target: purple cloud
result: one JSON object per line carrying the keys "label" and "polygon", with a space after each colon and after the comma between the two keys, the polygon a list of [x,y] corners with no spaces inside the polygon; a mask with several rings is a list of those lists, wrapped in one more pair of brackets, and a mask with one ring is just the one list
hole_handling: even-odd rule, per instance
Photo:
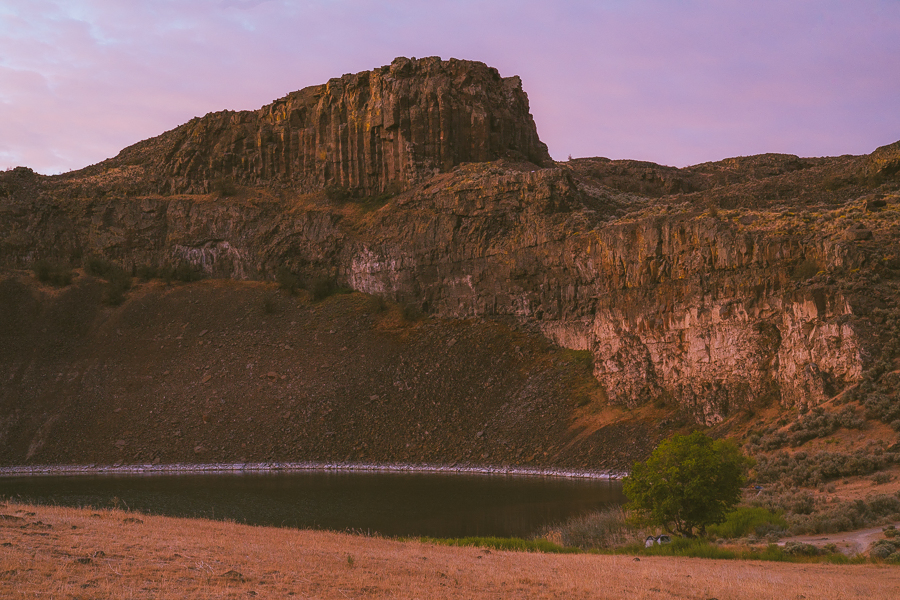
{"label": "purple cloud", "polygon": [[900,137],[900,2],[893,0],[762,2],[711,1],[476,1],[272,0],[152,0],[135,4],[108,0],[7,0],[0,9],[0,168],[25,164],[47,174],[81,167],[114,155],[123,147],[216,109],[254,109],[292,91],[342,74],[386,65],[396,56],[436,56],[480,60],[497,67],[503,75],[521,75],[541,135],[557,160],[570,155],[644,159],[678,166],[759,152],[786,152],[809,156],[868,152]]}

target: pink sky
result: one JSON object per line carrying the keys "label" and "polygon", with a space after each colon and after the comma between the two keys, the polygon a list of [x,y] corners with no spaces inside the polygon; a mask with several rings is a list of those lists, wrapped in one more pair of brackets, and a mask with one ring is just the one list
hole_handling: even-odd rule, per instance
{"label": "pink sky", "polygon": [[593,156],[641,159],[677,166],[771,151],[810,156],[866,153],[900,139],[900,0],[631,0],[582,1],[510,0],[305,0],[4,0],[0,6],[0,169],[25,164],[46,175],[80,168],[112,156],[126,146],[218,109],[255,109],[291,91],[338,76],[386,65],[396,56],[434,56],[478,60],[498,68],[502,75],[521,75],[540,134],[554,158]]}

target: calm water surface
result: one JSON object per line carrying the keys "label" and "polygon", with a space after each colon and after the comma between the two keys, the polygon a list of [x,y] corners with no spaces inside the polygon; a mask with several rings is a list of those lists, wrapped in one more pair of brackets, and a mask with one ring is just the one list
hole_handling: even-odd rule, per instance
{"label": "calm water surface", "polygon": [[152,514],[232,520],[247,524],[371,532],[391,536],[435,536],[439,537],[494,536],[529,537],[544,526],[624,501],[619,481],[492,475],[303,472],[283,474],[126,475],[0,477],[0,496],[35,503],[102,508],[115,506]]}

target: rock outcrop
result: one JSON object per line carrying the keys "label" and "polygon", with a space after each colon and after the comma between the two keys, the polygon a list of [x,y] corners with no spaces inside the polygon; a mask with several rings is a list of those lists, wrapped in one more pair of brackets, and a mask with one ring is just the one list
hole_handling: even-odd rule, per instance
{"label": "rock outcrop", "polygon": [[551,162],[546,147],[539,139],[519,77],[501,78],[497,70],[478,62],[432,58],[417,59],[397,58],[391,64],[372,71],[344,75],[325,84],[304,88],[255,111],[223,111],[206,115],[155,138],[126,149],[111,163],[150,166],[157,190],[164,193],[206,193],[218,186],[241,185],[269,185],[307,191],[330,186],[348,195],[363,197],[405,189],[411,184],[465,162],[483,162],[505,157],[541,164]]}

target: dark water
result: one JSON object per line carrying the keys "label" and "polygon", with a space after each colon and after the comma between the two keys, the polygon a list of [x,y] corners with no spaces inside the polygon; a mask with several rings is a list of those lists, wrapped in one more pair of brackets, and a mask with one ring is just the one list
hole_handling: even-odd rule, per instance
{"label": "dark water", "polygon": [[249,524],[369,532],[392,536],[434,536],[438,537],[499,536],[526,537],[538,532],[543,526],[624,501],[619,481],[492,475],[302,472],[283,474],[133,475],[0,477],[0,497],[34,503],[102,508],[115,506],[152,514],[232,520]]}

